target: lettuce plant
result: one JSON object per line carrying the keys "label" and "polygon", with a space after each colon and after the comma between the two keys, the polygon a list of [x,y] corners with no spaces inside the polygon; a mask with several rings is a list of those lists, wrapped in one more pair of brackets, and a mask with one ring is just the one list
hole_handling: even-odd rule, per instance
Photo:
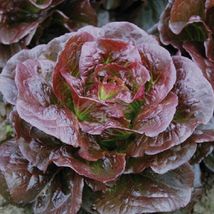
{"label": "lettuce plant", "polygon": [[190,202],[194,175],[188,162],[195,152],[200,136],[195,134],[198,127],[207,126],[212,117],[214,108],[214,95],[212,87],[203,75],[199,67],[190,59],[180,56],[171,56],[167,50],[160,46],[157,40],[133,24],[126,22],[112,22],[100,28],[90,26],[86,26],[73,33],[67,34],[53,40],[48,45],[40,45],[30,50],[23,50],[10,59],[0,75],[0,89],[6,100],[14,107],[11,116],[16,132],[16,137],[2,144],[0,148],[1,193],[9,200],[15,203],[33,203],[34,213],[100,213],[104,214],[115,213],[121,214],[138,213],[149,213],[171,211],[184,207]]}
{"label": "lettuce plant", "polygon": [[161,41],[166,45],[170,44],[179,49],[184,50],[189,53],[192,58],[198,65],[203,71],[205,76],[211,83],[214,88],[214,77],[213,73],[214,65],[214,21],[213,23],[214,15],[214,2],[210,0],[203,1],[199,0],[194,1],[192,0],[173,0],[168,3],[166,8],[161,17],[159,25],[160,37]]}

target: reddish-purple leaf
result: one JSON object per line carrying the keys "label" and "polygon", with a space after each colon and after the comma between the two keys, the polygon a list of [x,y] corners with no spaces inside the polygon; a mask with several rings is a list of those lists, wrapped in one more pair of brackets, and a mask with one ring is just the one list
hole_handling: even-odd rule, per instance
{"label": "reddish-purple leaf", "polygon": [[12,43],[17,43],[18,41],[22,39],[29,34],[32,33],[34,34],[35,33],[35,29],[38,27],[39,23],[36,21],[34,22],[26,23],[28,22],[18,24],[14,26],[15,27],[5,25],[1,26],[0,31],[0,43],[7,45],[14,44]]}
{"label": "reddish-purple leaf", "polygon": [[90,134],[98,135],[100,134],[106,129],[113,127],[126,127],[128,126],[128,122],[124,119],[123,114],[123,113],[120,108],[116,108],[114,104],[111,104],[107,105],[107,103],[102,102],[98,100],[88,97],[79,96],[75,89],[74,88],[72,83],[73,83],[72,77],[70,74],[66,73],[62,73],[62,75],[65,79],[69,86],[72,93],[72,105],[70,109],[73,110],[78,119],[80,123],[79,125],[83,132]]}
{"label": "reddish-purple leaf", "polygon": [[212,117],[210,121],[207,124],[198,126],[194,132],[191,137],[191,141],[198,143],[213,142],[214,142],[214,117]]}
{"label": "reddish-purple leaf", "polygon": [[143,44],[139,46],[142,62],[146,68],[150,71],[150,75],[151,77],[149,81],[146,85],[145,94],[146,104],[158,103],[162,101],[172,89],[174,84],[176,80],[176,71],[171,57],[168,51],[167,51],[163,48],[154,44]]}
{"label": "reddish-purple leaf", "polygon": [[138,139],[130,145],[130,149],[129,154],[134,157],[138,157],[143,155],[145,153],[150,155],[159,153],[175,145],[177,145],[185,141],[192,134],[196,127],[200,124],[206,124],[211,118],[213,113],[214,105],[214,96],[213,91],[208,81],[203,77],[202,73],[198,67],[194,63],[188,59],[183,57],[174,57],[174,61],[177,71],[177,80],[173,90],[173,92],[177,94],[179,102],[174,119],[166,130],[157,136],[152,138],[144,136]]}
{"label": "reddish-purple leaf", "polygon": [[154,155],[145,155],[142,157],[134,158],[130,158],[128,159],[126,169],[126,173],[140,173],[144,171],[145,169],[150,167],[153,171],[159,174],[163,174],[171,170],[173,170],[179,167],[187,162],[191,159],[195,152],[197,147],[196,143],[191,143],[191,141],[187,140],[188,141],[180,145],[173,147],[172,148],[158,154]]}
{"label": "reddish-purple leaf", "polygon": [[47,82],[43,79],[39,73],[41,68],[38,62],[34,60],[28,60],[23,63],[21,63],[17,66],[16,81],[17,86],[18,90],[18,99],[16,105],[17,111],[20,117],[27,122],[48,134],[53,136],[59,139],[63,142],[71,145],[77,147],[78,145],[78,126],[77,121],[74,115],[66,109],[58,107],[56,104],[52,104],[52,99],[54,99],[51,89]]}
{"label": "reddish-purple leaf", "polygon": [[4,177],[9,192],[11,197],[11,200],[16,203],[28,203],[34,200],[36,196],[37,196],[47,183],[51,177],[51,174],[47,171],[45,175],[39,170],[31,165],[22,155],[18,147],[19,141],[8,141],[10,142],[3,143],[0,147],[0,169],[1,173]]}
{"label": "reddish-purple leaf", "polygon": [[108,189],[102,193],[90,193],[92,194],[91,198],[93,198],[93,194],[95,198],[91,205],[91,210],[86,210],[92,213],[94,209],[99,213],[105,214],[114,213],[120,214],[131,213],[143,213],[166,212],[172,211],[185,206],[190,202],[194,175],[189,165],[184,165],[179,168],[173,171],[168,172],[163,175],[159,175],[151,172],[146,172],[142,174],[136,175],[125,175],[120,178],[113,187]]}
{"label": "reddish-purple leaf", "polygon": [[82,192],[84,184],[83,180],[80,176],[73,172],[71,171],[65,170],[57,173],[41,192],[39,196],[37,197],[35,202],[33,206],[34,213],[39,214],[59,214],[63,213],[76,214],[79,210],[81,206],[82,200]]}
{"label": "reddish-purple leaf", "polygon": [[183,164],[187,163],[192,157],[194,154],[196,150],[197,146],[196,144],[192,143],[187,140],[188,141],[180,145],[174,147],[170,149],[159,154],[155,155],[150,166],[153,171],[160,174],[163,174],[169,171],[169,170],[173,170],[179,167]]}
{"label": "reddish-purple leaf", "polygon": [[78,174],[104,183],[107,182],[114,180],[123,173],[123,172],[125,168],[125,155],[123,154],[107,154],[101,159],[97,161],[93,162],[88,162],[83,159],[82,160],[76,157],[70,152],[68,147],[62,147],[61,149],[55,152],[53,152],[51,159],[57,166],[62,167],[68,167],[74,170]]}
{"label": "reddish-purple leaf", "polygon": [[17,88],[15,84],[15,79],[16,67],[19,63],[29,59],[39,59],[41,67],[44,69],[40,70],[43,72],[44,77],[51,79],[50,78],[50,73],[52,73],[53,65],[56,60],[59,53],[64,45],[65,42],[71,34],[66,34],[62,36],[54,39],[46,45],[40,45],[30,50],[23,50],[16,54],[12,57],[9,59],[2,72],[0,76],[0,90],[4,96],[7,102],[11,103],[11,104],[15,105],[17,97]]}
{"label": "reddish-purple leaf", "polygon": [[176,93],[179,98],[179,102],[178,111],[187,111],[186,106],[192,114],[189,123],[193,122],[191,120],[192,117],[198,124],[205,124],[209,122],[213,115],[214,107],[214,94],[210,84],[203,76],[201,71],[193,62],[186,58],[182,57],[175,57],[173,58],[177,71],[177,80],[173,91]]}
{"label": "reddish-purple leaf", "polygon": [[143,108],[142,113],[140,112],[134,122],[134,129],[135,129],[142,133],[145,133],[146,136],[153,137],[157,136],[160,133],[164,131],[168,127],[172,120],[176,111],[177,103],[178,105],[178,100],[177,96],[173,93],[169,93],[169,94],[161,103],[148,106],[148,107]]}
{"label": "reddish-purple leaf", "polygon": [[88,161],[96,161],[105,157],[105,151],[102,150],[99,145],[93,137],[89,135],[83,135],[82,133],[80,140],[79,139],[80,149],[78,151],[78,155],[83,159],[87,160]]}
{"label": "reddish-purple leaf", "polygon": [[22,139],[20,139],[19,142],[19,148],[24,158],[30,162],[32,166],[34,166],[45,173],[46,172],[48,167],[51,162],[49,158],[51,152],[57,148],[53,145],[52,148],[50,145],[46,145],[34,140],[32,140],[29,142],[27,142]]}

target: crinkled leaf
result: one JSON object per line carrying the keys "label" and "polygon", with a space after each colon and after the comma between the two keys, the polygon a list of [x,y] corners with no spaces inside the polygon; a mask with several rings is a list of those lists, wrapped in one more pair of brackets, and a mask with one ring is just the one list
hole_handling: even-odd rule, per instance
{"label": "crinkled leaf", "polygon": [[[92,41],[94,40],[94,36],[87,32],[78,32],[73,35],[70,38],[67,42],[64,48],[64,49],[60,55],[54,73],[54,75],[57,75],[59,73],[70,73],[73,77],[77,77],[79,74],[79,62],[81,50],[82,47],[85,42]],[[53,76],[53,85],[56,95],[57,95],[60,93],[57,89],[58,83],[57,78],[56,80]],[[59,98],[61,98],[60,95]]]}
{"label": "crinkled leaf", "polygon": [[17,138],[24,138],[26,142],[30,142],[33,139],[41,143],[45,146],[55,147],[56,146],[61,145],[61,141],[54,137],[49,135],[35,127],[31,125],[25,121],[21,119],[16,111],[14,110],[10,115],[10,119],[12,122],[14,126]]}
{"label": "crinkled leaf", "polygon": [[34,200],[35,198],[48,182],[51,176],[52,175],[48,172],[44,174],[36,168],[32,167],[28,161],[23,157],[18,147],[18,141],[10,141],[3,143],[0,147],[0,169],[1,173],[4,177],[9,192],[11,197],[11,201],[18,203],[28,203]]}
{"label": "crinkled leaf", "polygon": [[169,125],[173,118],[175,113],[177,104],[178,104],[178,100],[177,96],[173,93],[169,93],[169,94],[162,102],[157,105],[151,105],[147,107],[143,108],[143,109],[142,113],[138,114],[138,115],[134,122],[134,128],[143,133],[144,132],[146,136],[153,137],[164,131]]}
{"label": "crinkled leaf", "polygon": [[29,123],[33,126],[34,126],[48,134],[57,138],[63,142],[72,146],[77,147],[78,145],[78,126],[74,116],[69,112],[64,109],[59,108],[55,106],[50,106],[46,108],[40,108],[32,106],[27,103],[22,101],[18,101],[17,104],[17,110],[21,118],[28,122]]}
{"label": "crinkled leaf", "polygon": [[83,133],[79,141],[80,143],[80,147],[78,151],[78,155],[82,158],[89,161],[96,161],[104,157],[105,156],[105,152],[101,150],[100,146],[99,145],[96,141],[96,139],[93,139],[93,137],[89,135],[83,135]]}
{"label": "crinkled leaf", "polygon": [[[177,80],[174,88],[174,92],[179,96],[179,102],[178,111],[180,111],[183,106],[182,110],[187,111],[184,107],[190,106],[188,107],[192,115],[194,112],[194,115],[189,116],[192,117],[200,124],[207,124],[212,117],[214,108],[214,94],[210,84],[203,76],[201,71],[193,62],[186,58],[180,57],[175,57],[173,58],[177,71]],[[178,122],[179,120],[179,114],[178,116]],[[183,112],[180,113],[183,114]]]}
{"label": "crinkled leaf", "polygon": [[49,158],[49,156],[52,151],[56,149],[57,148],[53,145],[52,147],[47,145],[46,147],[46,145],[34,140],[32,140],[29,142],[23,141],[25,140],[20,139],[19,142],[19,148],[23,156],[27,160],[31,163],[31,165],[36,167],[40,170],[44,172],[46,172],[48,167],[51,162]]}
{"label": "crinkled leaf", "polygon": [[59,4],[65,0],[47,0],[43,1],[25,0],[21,0],[19,1],[9,1],[0,3],[0,7],[4,18],[1,19],[0,23],[1,27],[0,28],[0,42],[8,45],[20,42],[25,45],[29,45],[39,25],[41,25],[51,13],[51,9],[55,7]]}
{"label": "crinkled leaf", "polygon": [[177,94],[179,102],[175,116],[173,120],[167,129],[162,133],[157,136],[152,138],[143,136],[135,142],[130,146],[130,155],[134,157],[138,157],[145,153],[148,154],[156,154],[169,148],[175,145],[177,145],[185,141],[192,134],[196,127],[200,124],[205,124],[211,119],[213,112],[214,104],[213,91],[208,81],[203,77],[202,73],[198,67],[194,63],[188,59],[183,57],[174,57],[174,61],[177,71],[177,80],[173,90],[173,92]]}
{"label": "crinkled leaf", "polygon": [[63,73],[62,75],[65,79],[69,85],[72,93],[72,104],[70,109],[73,110],[73,111],[80,122],[80,127],[85,133],[97,135],[101,134],[103,131],[109,128],[114,127],[127,127],[128,123],[123,117],[123,113],[120,108],[118,108],[114,104],[112,105],[108,105],[95,99],[87,97],[79,96],[75,89],[73,88],[72,81],[73,81],[71,76],[67,73]]}
{"label": "crinkled leaf", "polygon": [[[0,76],[0,90],[4,96],[7,102],[11,103],[11,104],[15,105],[17,97],[17,88],[15,84],[15,79],[16,67],[20,62],[24,62],[26,60],[31,59],[35,60],[35,58],[38,59],[42,59],[47,62],[49,59],[50,63],[48,65],[51,65],[51,61],[52,63],[52,67],[50,66],[43,66],[43,63],[39,60],[42,67],[44,68],[40,71],[42,71],[45,77],[49,76],[52,71],[53,64],[57,59],[58,54],[62,49],[66,40],[67,40],[70,34],[66,34],[62,36],[54,39],[46,45],[41,45],[37,46],[30,50],[23,50],[19,52],[9,59],[2,72]],[[45,65],[47,65],[48,64],[46,62]]]}
{"label": "crinkled leaf", "polygon": [[70,112],[67,109],[61,108],[54,104],[52,104],[54,97],[52,94],[50,86],[46,82],[39,74],[40,67],[38,62],[34,60],[28,60],[23,63],[20,63],[17,67],[16,79],[16,83],[18,90],[19,96],[16,105],[17,111],[20,117],[27,122],[48,134],[53,136],[59,139],[63,142],[74,146],[78,146],[78,125],[75,116]]}
{"label": "crinkled leaf", "polygon": [[188,141],[180,145],[173,147],[172,148],[158,154],[154,155],[144,155],[143,157],[133,158],[129,158],[127,162],[126,171],[126,173],[140,173],[144,171],[145,169],[150,167],[153,171],[159,174],[163,174],[171,170],[173,170],[188,162],[192,157],[194,154],[196,150],[197,146],[195,143],[190,143],[192,142]]}
{"label": "crinkled leaf", "polygon": [[83,180],[80,176],[73,172],[72,171],[64,170],[65,171],[58,172],[55,176],[46,186],[41,192],[39,196],[37,197],[35,202],[33,206],[34,213],[39,214],[54,214],[63,213],[76,214],[80,208],[82,200],[82,192],[84,184]]}
{"label": "crinkled leaf", "polygon": [[169,150],[163,152],[159,154],[158,154],[154,157],[150,167],[151,167],[152,170],[157,173],[162,174],[166,173],[167,171],[175,169],[189,161],[194,154],[196,150],[197,146],[196,144],[188,142],[186,142],[182,144],[174,147]]}
{"label": "crinkled leaf", "polygon": [[86,210],[92,214],[94,209],[96,213],[104,214],[115,213],[119,214],[138,213],[147,213],[162,212],[173,211],[182,207],[186,206],[189,201],[190,201],[194,175],[189,165],[184,165],[179,168],[173,171],[168,172],[163,175],[156,174],[149,171],[139,175],[125,175],[120,178],[113,187],[108,189],[101,193],[91,193],[88,197],[92,199],[91,209]]}
{"label": "crinkled leaf", "polygon": [[171,90],[176,80],[176,71],[171,57],[168,51],[167,51],[163,48],[154,44],[146,43],[148,44],[144,44],[139,47],[141,56],[142,62],[150,72],[151,79],[146,83],[145,87],[145,94],[146,104],[157,103],[161,102],[167,95]]}
{"label": "crinkled leaf", "polygon": [[71,168],[72,169],[78,174],[104,183],[115,179],[120,175],[122,174],[125,168],[125,155],[123,154],[107,154],[101,159],[97,161],[89,162],[79,158],[70,152],[68,147],[62,147],[62,148],[52,154],[51,160],[58,166],[62,166]]}
{"label": "crinkled leaf", "polygon": [[198,126],[197,129],[196,129],[191,137],[191,140],[194,142],[199,143],[210,142],[214,142],[214,117],[212,117],[210,121],[207,124]]}

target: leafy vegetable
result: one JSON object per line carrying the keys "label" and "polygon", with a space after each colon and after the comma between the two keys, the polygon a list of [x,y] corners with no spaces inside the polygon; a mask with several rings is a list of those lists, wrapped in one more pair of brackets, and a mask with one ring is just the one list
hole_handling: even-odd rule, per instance
{"label": "leafy vegetable", "polygon": [[[197,145],[202,138],[208,137],[207,130],[214,112],[214,95],[213,88],[193,61],[183,56],[171,56],[167,50],[160,46],[157,40],[135,25],[127,22],[112,22],[100,28],[91,26],[81,28],[77,31],[55,39],[46,45],[41,45],[29,50],[23,50],[9,60],[0,77],[0,89],[6,100],[15,108],[11,115],[16,132],[16,139],[3,143],[0,147],[0,167],[2,183],[1,192],[16,203],[33,203],[34,213],[76,213],[80,210],[84,210],[90,213],[113,213],[124,214],[132,213],[173,211],[187,205],[190,200],[193,181],[193,174],[191,168],[187,163],[195,153]],[[13,170],[16,176],[9,179]],[[18,195],[19,190],[22,194]]]}

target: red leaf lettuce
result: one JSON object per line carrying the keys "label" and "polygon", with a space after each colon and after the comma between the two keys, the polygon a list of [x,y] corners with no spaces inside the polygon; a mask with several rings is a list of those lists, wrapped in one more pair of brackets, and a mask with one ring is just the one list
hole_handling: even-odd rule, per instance
{"label": "red leaf lettuce", "polygon": [[[11,117],[16,129],[17,138],[0,145],[0,166],[2,181],[5,185],[2,191],[7,193],[12,201],[19,203],[34,202],[34,213],[77,213],[80,209],[92,213],[136,213],[172,211],[185,206],[190,200],[193,181],[193,172],[187,163],[194,154],[196,149],[196,142],[190,139],[199,127],[208,123],[212,117],[214,108],[214,95],[212,87],[203,75],[199,67],[190,59],[180,56],[171,56],[167,50],[160,46],[157,40],[133,24],[126,22],[112,22],[100,28],[90,26],[84,27],[77,31],[52,40],[49,44],[38,46],[30,50],[23,50],[9,60],[0,77],[0,88],[6,100],[14,106],[13,112]],[[11,176],[12,170],[18,177]],[[21,188],[22,194],[17,195]]]}

